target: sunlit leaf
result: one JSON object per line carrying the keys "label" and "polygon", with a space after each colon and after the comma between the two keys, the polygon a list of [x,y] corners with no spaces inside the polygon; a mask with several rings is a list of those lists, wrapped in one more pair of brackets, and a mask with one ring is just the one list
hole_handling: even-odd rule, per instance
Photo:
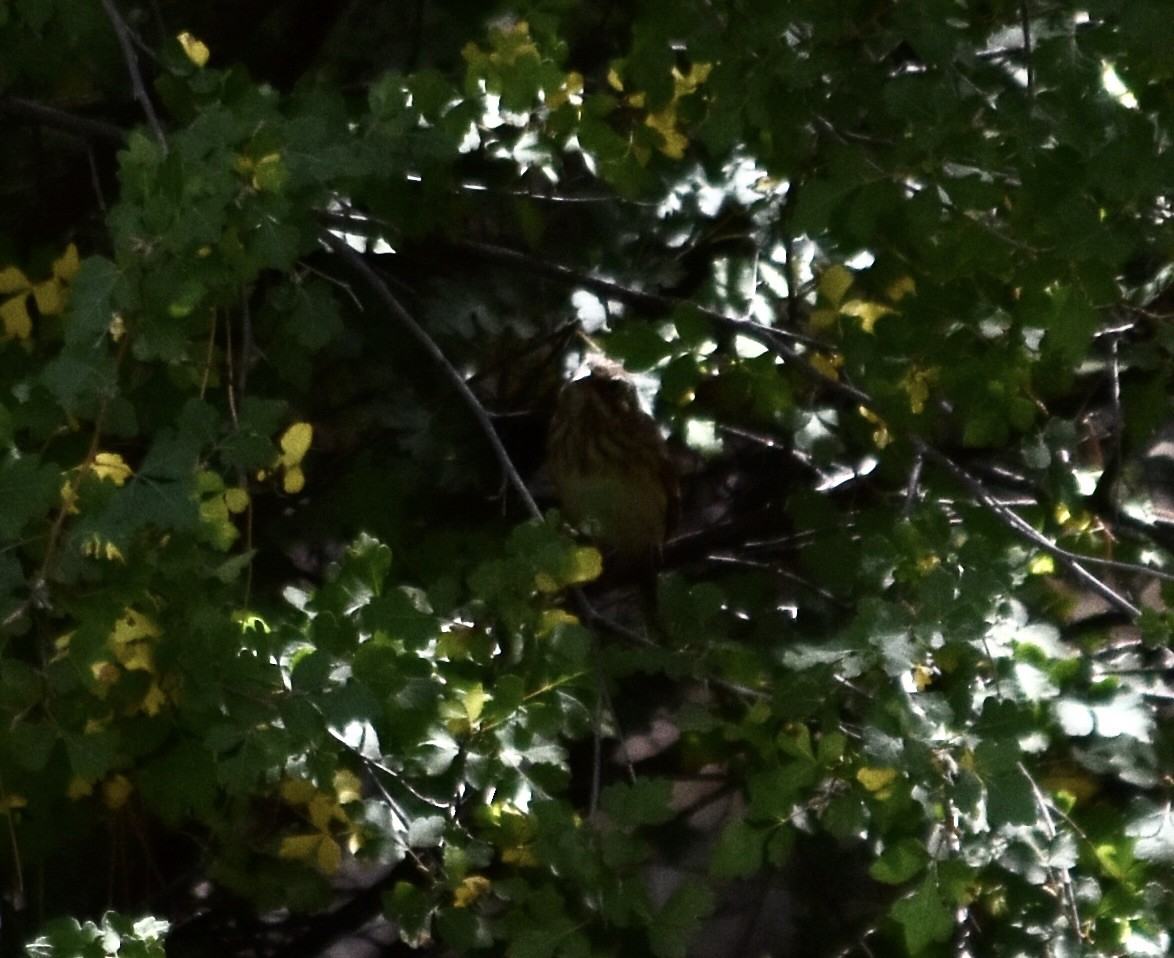
{"label": "sunlit leaf", "polygon": [[98,452],[94,457],[90,470],[101,479],[108,480],[121,487],[129,477],[133,476],[133,472],[120,454],[107,452]]}
{"label": "sunlit leaf", "polygon": [[199,68],[203,68],[208,62],[210,55],[209,47],[189,32],[183,31],[176,38],[188,59]]}

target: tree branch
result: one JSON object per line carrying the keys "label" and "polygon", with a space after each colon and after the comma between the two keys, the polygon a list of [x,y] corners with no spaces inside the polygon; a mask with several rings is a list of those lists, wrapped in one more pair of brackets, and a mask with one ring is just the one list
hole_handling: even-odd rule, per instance
{"label": "tree branch", "polygon": [[[522,269],[532,274],[543,276],[565,284],[577,286],[603,297],[643,310],[656,313],[669,313],[687,301],[660,294],[634,289],[612,281],[582,273],[572,268],[540,259],[511,249],[477,241],[466,240],[453,243],[454,248],[483,260]],[[805,345],[819,349],[830,349],[828,345],[817,339],[795,331],[764,326],[758,323],[729,316],[715,310],[697,307],[698,312],[712,323],[731,333],[744,335],[769,345],[778,340]]]}
{"label": "tree branch", "polygon": [[966,488],[977,501],[1013,531],[1053,557],[1076,578],[1111,604],[1135,617],[1141,614],[1140,608],[1094,575],[1083,564],[1085,559],[1058,546],[1014,511],[997,500],[975,476],[916,434],[906,432],[905,437],[924,458],[936,464]]}
{"label": "tree branch", "polygon": [[127,131],[111,123],[75,115],[57,108],[22,98],[4,95],[0,97],[0,112],[82,137],[101,139],[120,146],[126,139]]}
{"label": "tree branch", "polygon": [[165,154],[168,147],[162,126],[146,90],[138,64],[130,29],[112,0],[102,0],[103,7],[114,29],[130,75],[133,96],[140,104],[155,137]]}
{"label": "tree branch", "polygon": [[[1051,556],[1079,581],[1117,608],[1136,618],[1141,611],[1139,607],[1088,570],[1084,563],[1108,564],[1108,560],[1089,559],[1063,549],[990,493],[978,478],[914,432],[905,432],[903,437],[923,459],[935,464],[966,488],[978,503],[993,514],[1012,531]],[[875,399],[865,391],[845,380],[831,377],[815,366],[795,347],[812,345],[829,352],[832,347],[796,333],[729,316],[713,310],[699,309],[700,313],[721,329],[744,335],[766,346],[810,380],[829,392],[851,403],[879,413]],[[456,244],[458,248],[480,258],[526,270],[655,313],[671,312],[682,302],[672,297],[631,289],[620,284],[581,273],[569,267],[544,261],[509,249],[475,241],[464,241]],[[1129,567],[1132,571],[1164,577],[1164,573],[1141,566]]]}

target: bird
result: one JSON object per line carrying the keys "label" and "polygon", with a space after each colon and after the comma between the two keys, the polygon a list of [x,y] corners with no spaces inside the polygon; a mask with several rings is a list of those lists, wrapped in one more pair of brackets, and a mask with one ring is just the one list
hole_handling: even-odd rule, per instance
{"label": "bird", "polygon": [[677,473],[666,442],[655,419],[641,408],[634,383],[620,364],[595,357],[587,364],[587,374],[568,381],[561,390],[548,434],[547,464],[563,514],[572,526],[622,562],[654,564],[680,510],[680,497]]}

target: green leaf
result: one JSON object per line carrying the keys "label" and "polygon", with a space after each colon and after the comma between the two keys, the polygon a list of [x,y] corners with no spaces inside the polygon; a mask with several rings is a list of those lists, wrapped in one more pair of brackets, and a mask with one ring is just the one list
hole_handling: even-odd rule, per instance
{"label": "green leaf", "polygon": [[656,915],[649,930],[650,946],[653,953],[658,958],[685,958],[703,920],[711,914],[716,904],[715,896],[709,888],[697,881],[687,880],[675,890]]}
{"label": "green leaf", "polygon": [[451,907],[440,908],[436,916],[436,928],[443,940],[450,946],[463,952],[488,946],[492,940],[484,920],[470,909]]}
{"label": "green leaf", "polygon": [[724,827],[715,844],[709,866],[711,874],[716,878],[733,878],[746,877],[756,872],[762,867],[768,830],[754,826],[741,819],[735,819]]}
{"label": "green leaf", "polygon": [[11,455],[0,463],[0,502],[4,502],[4,508],[0,510],[0,540],[12,540],[19,537],[28,523],[35,518],[43,517],[58,499],[62,478],[58,470],[33,458]]}
{"label": "green leaf", "polygon": [[929,859],[928,852],[921,842],[912,838],[904,838],[886,847],[879,858],[870,867],[870,874],[879,881],[888,884],[899,884],[907,881],[919,873],[925,866]]}
{"label": "green leaf", "polygon": [[65,739],[72,769],[74,775],[89,782],[95,781],[104,776],[115,767],[118,761],[118,737],[111,731],[100,730],[86,735],[69,735]]}
{"label": "green leaf", "polygon": [[397,881],[390,892],[385,892],[383,898],[383,908],[386,915],[396,923],[401,939],[412,948],[423,943],[429,934],[436,906],[432,898],[420,889],[405,881]]}
{"label": "green leaf", "polygon": [[114,317],[113,294],[120,277],[116,264],[104,257],[92,256],[83,260],[71,286],[70,310],[65,327],[66,342],[93,348],[109,330]]}
{"label": "green leaf", "polygon": [[1015,770],[982,777],[986,790],[987,817],[993,829],[1005,824],[1016,825],[1027,825],[1035,823],[1039,816],[1039,809],[1032,785],[1025,775]]}
{"label": "green leaf", "polygon": [[39,378],[66,411],[79,415],[96,416],[103,399],[116,392],[113,363],[104,350],[78,346],[71,347],[43,366]]}
{"label": "green leaf", "polygon": [[616,783],[603,790],[600,797],[601,807],[622,827],[659,824],[670,820],[677,814],[671,803],[672,783],[669,779],[641,778],[631,783]]}
{"label": "green leaf", "polygon": [[910,953],[917,956],[934,943],[947,941],[954,930],[954,921],[951,911],[940,897],[934,877],[929,875],[914,894],[897,902],[892,909],[893,917],[903,926],[905,941]]}

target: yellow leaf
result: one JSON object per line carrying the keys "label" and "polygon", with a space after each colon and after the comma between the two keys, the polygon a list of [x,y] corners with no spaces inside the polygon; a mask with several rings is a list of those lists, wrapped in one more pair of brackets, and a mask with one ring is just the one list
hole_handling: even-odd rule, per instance
{"label": "yellow leaf", "polygon": [[41,314],[47,316],[54,316],[64,314],[67,298],[66,286],[58,278],[54,277],[34,285],[33,292],[37,307]]}
{"label": "yellow leaf", "polygon": [[234,514],[242,512],[248,508],[250,500],[248,492],[244,489],[238,487],[234,487],[225,491],[223,499],[228,511]]}
{"label": "yellow leaf", "polygon": [[152,649],[147,643],[139,641],[125,646],[116,653],[122,666],[129,671],[142,671],[151,673],[155,671]]}
{"label": "yellow leaf", "polygon": [[122,673],[118,666],[110,660],[104,659],[90,663],[90,671],[98,688],[94,690],[98,696],[104,698],[110,687],[117,682]]}
{"label": "yellow leaf", "polygon": [[51,661],[58,661],[68,655],[73,632],[69,632],[55,639],[53,645],[54,645],[55,653]]}
{"label": "yellow leaf", "polygon": [[100,452],[95,455],[91,469],[100,479],[113,481],[119,487],[134,473],[118,453]]}
{"label": "yellow leaf", "polygon": [[504,29],[499,28],[494,31],[493,41],[494,51],[489,58],[495,65],[510,66],[525,57],[539,58],[538,49],[530,38],[528,22],[518,21]]}
{"label": "yellow leaf", "polygon": [[823,272],[818,283],[818,292],[834,307],[838,306],[854,282],[854,276],[847,268],[841,265],[833,265]]}
{"label": "yellow leaf", "polygon": [[928,370],[915,367],[909,370],[901,380],[900,385],[906,392],[909,398],[911,412],[916,414],[923,412],[930,393],[931,384],[936,381],[937,375],[936,370]]}
{"label": "yellow leaf", "polygon": [[475,725],[481,716],[487,696],[482,685],[478,683],[466,692],[463,699],[464,710],[470,724]]}
{"label": "yellow leaf", "polygon": [[879,767],[864,767],[858,770],[856,777],[866,790],[879,795],[887,790],[899,775],[895,768]]}
{"label": "yellow leaf", "polygon": [[892,438],[887,428],[887,425],[884,420],[871,410],[864,406],[859,406],[858,411],[861,417],[876,427],[873,437],[874,441],[879,448],[883,448],[891,442]]}
{"label": "yellow leaf", "polygon": [[532,867],[538,865],[539,861],[530,845],[516,845],[502,849],[500,856],[503,863],[510,864],[520,867]]}
{"label": "yellow leaf", "polygon": [[890,301],[897,302],[905,296],[916,291],[916,284],[912,277],[906,275],[898,279],[888,286],[886,290],[886,295]]}
{"label": "yellow leaf", "polygon": [[285,860],[304,860],[312,858],[316,853],[318,846],[324,837],[319,833],[289,836],[282,839],[278,853],[278,857]]}
{"label": "yellow leaf", "polygon": [[31,336],[32,328],[32,322],[27,307],[27,293],[21,293],[0,304],[0,321],[3,325],[5,336],[10,339],[26,340]]}
{"label": "yellow leaf", "polygon": [[123,316],[119,313],[115,313],[113,316],[108,328],[108,332],[113,342],[117,343],[121,341],[127,330],[126,324]]}
{"label": "yellow leaf", "polygon": [[327,875],[335,874],[341,866],[342,860],[342,850],[338,843],[332,839],[324,836],[319,843],[317,851],[316,862],[320,870]]}
{"label": "yellow leaf", "polygon": [[184,31],[176,37],[189,60],[199,68],[203,68],[209,60],[210,52],[207,46],[190,32]]}
{"label": "yellow leaf", "polygon": [[834,326],[838,318],[839,313],[833,309],[825,308],[811,310],[808,321],[810,327],[814,332],[821,333]]}
{"label": "yellow leaf", "polygon": [[845,315],[856,317],[860,319],[862,329],[866,332],[871,333],[877,321],[882,317],[896,312],[892,308],[880,303],[858,300],[852,300],[840,306],[840,312]]}
{"label": "yellow leaf", "polygon": [[157,716],[167,703],[167,695],[157,682],[153,682],[137,709],[147,716]]}
{"label": "yellow leaf", "polygon": [[659,133],[663,141],[659,147],[661,152],[673,159],[681,159],[689,142],[687,138],[677,129],[677,116],[675,104],[671,104],[657,113],[649,113],[644,122]]}
{"label": "yellow leaf", "polygon": [[77,507],[76,503],[78,495],[76,486],[72,480],[66,479],[63,483],[61,488],[60,495],[63,509],[67,515],[76,515],[81,513]]}
{"label": "yellow leaf", "polygon": [[573,567],[567,582],[572,585],[590,582],[596,579],[601,575],[603,570],[601,553],[597,548],[590,546],[576,547],[573,557]]}
{"label": "yellow leaf", "polygon": [[154,672],[153,654],[151,641],[162,635],[162,630],[147,616],[127,607],[107,638],[107,646],[125,669]]}
{"label": "yellow leaf", "polygon": [[80,268],[80,260],[76,244],[70,243],[59,258],[54,261],[52,268],[53,275],[66,283],[70,283],[76,276]]}
{"label": "yellow leaf", "polygon": [[544,571],[536,573],[534,581],[535,590],[544,594],[553,594],[568,586],[590,582],[598,578],[602,573],[602,556],[598,549],[590,546],[576,547],[572,554],[569,568],[560,569],[557,576]]}
{"label": "yellow leaf", "polygon": [[484,876],[475,874],[466,876],[459,886],[453,892],[453,905],[457,908],[465,908],[489,892],[492,886],[491,881]]}
{"label": "yellow leaf", "polygon": [[284,492],[291,495],[301,492],[305,484],[305,476],[300,466],[288,467],[284,475],[282,483]]}
{"label": "yellow leaf", "polygon": [[349,820],[334,797],[324,792],[317,792],[307,804],[307,814],[313,824],[319,831],[327,832],[333,820],[349,824]]}
{"label": "yellow leaf", "polygon": [[8,295],[20,292],[28,292],[33,286],[23,272],[15,266],[9,266],[0,271],[0,295]]}
{"label": "yellow leaf", "polygon": [[354,773],[346,769],[339,769],[333,777],[333,785],[340,805],[359,800],[362,794],[362,789],[360,780]]}
{"label": "yellow leaf", "polygon": [[117,646],[145,639],[159,638],[162,634],[162,629],[149,617],[128,606],[111,631],[108,641]]}
{"label": "yellow leaf", "polygon": [[313,429],[311,424],[306,422],[295,422],[281,436],[279,442],[282,452],[279,463],[288,467],[298,465],[309,449],[312,441]]}
{"label": "yellow leaf", "polygon": [[924,691],[933,684],[936,674],[935,669],[931,666],[923,664],[914,665],[913,674],[914,684],[918,691]]}
{"label": "yellow leaf", "polygon": [[1052,575],[1055,571],[1055,563],[1053,557],[1048,554],[1041,554],[1034,557],[1029,564],[1029,570],[1032,575]]}
{"label": "yellow leaf", "polygon": [[76,800],[91,795],[93,791],[93,783],[75,775],[71,780],[67,788],[67,796],[72,800]]}
{"label": "yellow leaf", "polygon": [[279,794],[284,801],[291,804],[307,804],[317,793],[317,789],[310,781],[302,779],[284,779],[279,787]]}
{"label": "yellow leaf", "polygon": [[114,774],[101,783],[100,790],[100,796],[104,805],[111,810],[117,810],[125,805],[133,791],[133,786],[128,778],[121,774]]}
{"label": "yellow leaf", "polygon": [[713,63],[696,63],[690,69],[688,73],[682,74],[677,68],[673,68],[675,96],[684,96],[695,92],[701,85],[705,83],[713,69]]}
{"label": "yellow leaf", "polygon": [[830,355],[820,352],[813,352],[808,360],[815,369],[831,380],[839,380],[838,370],[843,364],[843,358],[838,355]]}
{"label": "yellow leaf", "polygon": [[621,76],[616,68],[614,67],[609,69],[607,76],[607,82],[616,92],[622,92],[624,88]]}
{"label": "yellow leaf", "polygon": [[574,615],[562,609],[547,609],[541,615],[537,631],[538,637],[544,637],[560,625],[575,625],[579,623],[579,619]]}

